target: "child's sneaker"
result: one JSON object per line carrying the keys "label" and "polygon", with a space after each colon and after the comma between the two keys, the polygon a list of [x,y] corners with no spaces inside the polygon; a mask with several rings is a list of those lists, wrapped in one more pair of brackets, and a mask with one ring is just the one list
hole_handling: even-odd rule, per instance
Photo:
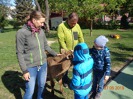
{"label": "child's sneaker", "polygon": [[67,83],[63,83],[63,86],[66,88],[68,88],[68,84]]}
{"label": "child's sneaker", "polygon": [[97,93],[94,99],[100,99],[101,95],[101,93]]}

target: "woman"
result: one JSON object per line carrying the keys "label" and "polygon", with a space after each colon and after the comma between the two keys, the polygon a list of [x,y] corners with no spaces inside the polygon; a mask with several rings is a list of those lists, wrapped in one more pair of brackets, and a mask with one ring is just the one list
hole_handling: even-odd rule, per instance
{"label": "woman", "polygon": [[26,87],[24,97],[24,99],[32,99],[32,98],[34,91],[36,79],[39,81],[37,81],[38,85],[38,92],[37,99],[43,99],[44,85],[45,87],[47,72],[47,57],[44,51],[46,50],[48,52],[54,56],[59,55],[48,46],[46,37],[44,31],[40,28],[44,25],[45,19],[45,15],[42,13],[38,11],[34,11],[30,14],[30,18],[24,26],[19,30],[18,31],[16,35],[16,50],[19,63],[21,69],[23,73],[23,76],[26,81]]}

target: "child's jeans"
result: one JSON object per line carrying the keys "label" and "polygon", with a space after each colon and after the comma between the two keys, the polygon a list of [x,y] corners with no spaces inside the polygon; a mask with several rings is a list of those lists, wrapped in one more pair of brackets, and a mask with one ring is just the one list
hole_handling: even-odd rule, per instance
{"label": "child's jeans", "polygon": [[32,99],[32,98],[34,91],[36,80],[37,78],[38,90],[37,99],[43,99],[44,93],[43,95],[44,91],[44,87],[46,82],[47,70],[47,63],[45,63],[41,66],[37,66],[29,68],[28,69],[28,70],[30,74],[30,80],[25,82],[27,83],[25,84],[26,86],[25,93],[23,98],[26,99]]}
{"label": "child's jeans", "polygon": [[89,98],[88,95],[84,96],[80,96],[76,94],[74,94],[74,99],[88,99]]}
{"label": "child's jeans", "polygon": [[101,93],[103,89],[104,85],[104,81],[105,73],[102,71],[93,70],[93,81],[92,92],[97,93]]}

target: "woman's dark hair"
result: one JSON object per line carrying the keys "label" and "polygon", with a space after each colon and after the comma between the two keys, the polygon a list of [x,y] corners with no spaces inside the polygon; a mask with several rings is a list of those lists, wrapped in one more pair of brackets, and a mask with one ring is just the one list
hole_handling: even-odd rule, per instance
{"label": "woman's dark hair", "polygon": [[41,18],[45,18],[45,14],[41,13],[43,12],[38,11],[34,11],[32,12],[31,12],[29,20],[32,20],[33,18],[37,20],[39,20]]}

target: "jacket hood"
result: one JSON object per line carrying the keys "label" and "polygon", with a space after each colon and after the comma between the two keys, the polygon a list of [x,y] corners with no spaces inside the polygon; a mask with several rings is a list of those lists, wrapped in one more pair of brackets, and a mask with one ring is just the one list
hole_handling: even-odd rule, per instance
{"label": "jacket hood", "polygon": [[91,57],[89,54],[89,49],[86,43],[79,43],[79,44],[75,46],[74,50],[74,54],[73,63],[75,65],[79,63],[81,63],[87,60]]}
{"label": "jacket hood", "polygon": [[28,30],[30,30],[30,28],[28,28],[28,27],[25,23],[22,28]]}

